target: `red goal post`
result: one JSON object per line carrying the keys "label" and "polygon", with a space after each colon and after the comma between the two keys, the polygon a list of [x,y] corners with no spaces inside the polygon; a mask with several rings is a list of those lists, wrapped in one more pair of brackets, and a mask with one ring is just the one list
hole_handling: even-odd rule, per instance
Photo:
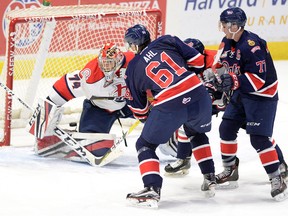
{"label": "red goal post", "polygon": [[[6,56],[1,76],[1,82],[5,84],[8,88],[12,89],[15,94],[29,105],[34,108],[39,97],[46,97],[56,79],[67,73],[79,70],[91,59],[95,57],[103,44],[109,41],[115,42],[125,52],[123,37],[126,29],[136,24],[143,24],[150,30],[152,41],[162,34],[161,12],[157,9],[146,9],[116,6],[106,5],[98,5],[64,6],[46,7],[16,10],[8,12],[5,18],[5,22],[7,29]],[[21,103],[9,95],[1,88],[0,91],[0,145],[11,145],[11,128],[25,127],[31,114]],[[65,106],[65,113],[69,116],[67,121],[72,121],[71,113],[80,113],[82,108],[82,100],[78,101],[68,102]]]}

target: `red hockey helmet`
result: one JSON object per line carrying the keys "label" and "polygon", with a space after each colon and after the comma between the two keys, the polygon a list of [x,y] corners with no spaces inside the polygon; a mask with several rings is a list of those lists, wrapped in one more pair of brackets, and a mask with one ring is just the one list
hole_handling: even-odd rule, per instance
{"label": "red hockey helmet", "polygon": [[100,69],[104,72],[105,78],[107,82],[112,82],[115,74],[115,72],[119,70],[123,64],[124,60],[124,55],[122,51],[113,43],[106,43],[101,49],[98,57],[98,61]]}

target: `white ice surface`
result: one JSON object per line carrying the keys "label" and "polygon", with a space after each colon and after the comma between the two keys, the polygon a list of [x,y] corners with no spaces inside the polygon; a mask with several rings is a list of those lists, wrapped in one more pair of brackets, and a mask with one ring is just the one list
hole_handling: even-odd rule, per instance
{"label": "white ice surface", "polygon": [[[125,154],[107,166],[101,167],[92,167],[87,164],[54,159],[42,158],[34,155],[32,144],[32,137],[27,133],[19,130],[16,136],[23,141],[26,147],[0,147],[0,216],[100,216],[108,215],[147,216],[180,216],[193,215],[198,216],[207,215],[219,216],[228,215],[239,216],[255,214],[266,216],[287,214],[288,200],[281,202],[275,202],[270,195],[270,184],[256,152],[251,146],[248,137],[244,131],[240,131],[238,141],[238,156],[240,160],[239,174],[240,172],[239,188],[232,190],[217,190],[214,198],[206,200],[200,190],[202,176],[196,163],[193,158],[190,174],[182,178],[172,178],[163,176],[164,180],[160,204],[157,210],[137,208],[128,206],[125,199],[127,193],[139,191],[143,186],[139,172],[135,149],[135,142],[141,131],[135,130],[128,138],[128,146],[125,150]],[[287,76],[288,61],[275,61],[278,71],[280,100],[274,130],[274,137],[282,149],[284,157],[288,158],[287,130],[288,126],[288,100],[286,95],[288,91]],[[218,133],[218,126],[222,116],[217,118],[213,117],[213,128],[209,135],[210,141],[215,162],[216,173],[222,171]],[[161,170],[163,175],[164,166],[174,159],[157,151],[161,161]],[[121,136],[121,128],[114,127],[113,132]]]}

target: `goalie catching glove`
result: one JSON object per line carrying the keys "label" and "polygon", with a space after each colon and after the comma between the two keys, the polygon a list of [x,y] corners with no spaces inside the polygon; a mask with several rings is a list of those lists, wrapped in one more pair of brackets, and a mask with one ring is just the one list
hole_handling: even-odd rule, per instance
{"label": "goalie catching glove", "polygon": [[238,80],[238,78],[236,74],[234,73],[225,73],[227,74],[222,74],[220,77],[221,82],[216,81],[214,84],[217,91],[223,92],[227,92],[231,90],[235,90],[239,88],[240,84]]}

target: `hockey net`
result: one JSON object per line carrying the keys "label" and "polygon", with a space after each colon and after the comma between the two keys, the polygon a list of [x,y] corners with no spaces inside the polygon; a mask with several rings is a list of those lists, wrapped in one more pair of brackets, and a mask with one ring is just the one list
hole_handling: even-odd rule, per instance
{"label": "hockey net", "polygon": [[[125,52],[123,37],[124,38],[125,30],[135,24],[142,24],[146,26],[150,32],[152,40],[161,34],[161,14],[159,10],[153,9],[148,10],[136,8],[106,5],[83,5],[81,6],[69,6],[47,7],[24,9],[11,11],[6,14],[7,38],[5,61],[1,75],[1,82],[11,89],[20,98],[30,106],[35,107],[39,97],[44,98],[48,95],[54,81],[66,73],[79,70],[90,60],[96,56],[103,44],[109,41],[115,42]],[[22,128],[26,126],[28,120],[31,115],[31,111],[26,108],[16,99],[7,94],[6,91],[0,88],[0,145],[14,145],[14,141],[11,141],[13,128]],[[64,104],[65,108],[64,116],[61,123],[78,122],[82,108],[82,102],[84,98],[80,98]]]}

